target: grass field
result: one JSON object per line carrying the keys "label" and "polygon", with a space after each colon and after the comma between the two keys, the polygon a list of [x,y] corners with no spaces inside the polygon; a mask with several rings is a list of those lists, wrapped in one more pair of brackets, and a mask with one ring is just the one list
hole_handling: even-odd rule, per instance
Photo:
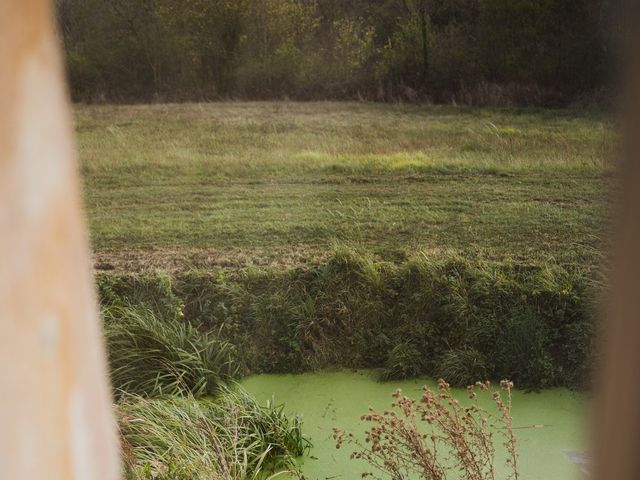
{"label": "grass field", "polygon": [[[370,367],[378,378],[396,382],[409,378],[445,378],[462,386],[479,379],[512,379],[520,388],[537,390],[552,387],[588,388],[594,352],[594,300],[600,290],[598,270],[606,245],[616,139],[613,123],[604,116],[567,111],[489,110],[354,103],[218,103],[140,106],[77,106],[76,111],[80,157],[110,364],[128,478],[139,480],[187,478],[266,478],[270,473],[297,467],[294,459],[310,448],[299,421],[274,405],[263,406],[232,385],[231,379],[254,373],[286,373],[349,368],[347,387],[334,375],[321,391],[333,395],[327,401],[304,389],[304,377],[292,377],[295,395],[286,402],[308,413],[311,440],[319,446],[302,467],[309,478],[358,469],[325,454],[329,433],[316,428],[315,418],[327,429],[326,414],[356,405],[355,397],[334,404],[333,392],[361,389],[372,402],[371,392],[392,390],[389,384],[364,386],[352,371]],[[574,448],[573,420],[567,429],[545,431],[532,448],[527,432],[523,433],[523,473],[542,479],[538,451],[550,457],[560,448]],[[535,416],[526,423],[547,423],[538,407],[548,407],[549,397],[529,396]],[[559,460],[544,465],[553,476],[571,469]],[[555,390],[553,401],[568,394]],[[261,376],[247,381],[260,386]],[[348,415],[333,420],[348,423]]]}
{"label": "grass field", "polygon": [[565,111],[515,111],[350,103],[217,103],[143,106],[77,106],[77,130],[90,227],[99,269],[134,271],[157,269],[180,270],[217,266],[294,265],[322,261],[336,244],[373,253],[384,260],[403,261],[420,253],[439,255],[449,254],[480,259],[539,263],[548,259],[567,264],[595,264],[602,250],[609,209],[608,192],[612,185],[614,147],[616,139],[611,121],[606,116]]}

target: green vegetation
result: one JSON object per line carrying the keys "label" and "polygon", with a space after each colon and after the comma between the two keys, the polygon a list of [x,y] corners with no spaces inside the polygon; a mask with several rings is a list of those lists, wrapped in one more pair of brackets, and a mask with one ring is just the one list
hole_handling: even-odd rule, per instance
{"label": "green vegetation", "polygon": [[[179,306],[173,318],[166,309],[161,319],[142,302],[132,306],[125,303],[106,305],[102,308],[113,384],[117,401],[116,406],[126,478],[133,480],[219,479],[232,480],[267,479],[271,475],[287,471],[297,475],[298,467],[295,459],[305,453],[312,445],[302,434],[301,419],[284,415],[282,406],[275,406],[272,401],[263,406],[231,380],[238,375],[239,363],[232,345],[205,331],[199,331],[189,323],[179,320]],[[166,278],[156,283],[160,289],[166,289]]]}
{"label": "green vegetation", "polygon": [[401,100],[482,105],[558,105],[583,101],[586,96],[596,103],[611,82],[608,74],[618,43],[624,38],[625,22],[618,2],[610,0],[178,0],[59,0],[55,3],[65,48],[72,94],[85,101],[162,101],[207,100],[225,98],[264,99],[276,98]]}
{"label": "green vegetation", "polygon": [[357,103],[293,103],[289,102],[77,107],[78,141],[99,289],[128,475],[132,478],[267,478],[271,473],[296,467],[293,459],[308,447],[298,422],[272,406],[261,407],[229,382],[245,374],[307,372],[327,368],[373,368],[380,379],[395,381],[419,376],[444,377],[458,386],[480,378],[511,378],[520,388],[587,387],[594,348],[594,301],[601,290],[599,277],[615,167],[611,162],[616,140],[609,118],[574,111],[494,110]]}
{"label": "green vegetation", "polygon": [[492,378],[512,378],[520,387],[583,386],[587,380],[593,330],[592,303],[599,290],[597,273],[601,258],[613,167],[607,162],[616,139],[606,118],[547,111],[477,110],[358,104],[225,104],[78,108],[79,141],[93,243],[96,250],[101,297],[106,309],[116,384],[142,393],[182,390],[211,393],[234,372],[289,372],[339,366],[380,368],[383,379],[426,375],[445,376],[458,385],[486,374]]}
{"label": "green vegetation", "polygon": [[225,391],[218,398],[207,400],[197,400],[185,398],[144,399],[137,397],[125,397],[118,405],[116,410],[120,429],[123,454],[127,478],[133,480],[217,479],[234,480],[264,479],[271,473],[286,470],[298,470],[294,458],[304,454],[311,444],[302,436],[300,421],[297,417],[290,421],[280,408],[270,403],[265,406],[260,405],[240,387]]}
{"label": "green vegetation", "polygon": [[381,261],[346,250],[338,250],[323,264],[313,267],[283,269],[279,267],[175,273],[170,290],[164,286],[166,275],[103,274],[99,278],[102,301],[110,305],[123,298],[151,308],[164,322],[190,322],[207,331],[216,332],[220,341],[232,343],[245,370],[251,372],[298,372],[330,367],[382,368],[382,378],[401,378],[418,375],[433,376],[445,374],[460,384],[481,373],[493,378],[512,378],[523,388],[540,388],[560,385],[577,387],[586,385],[592,348],[592,302],[597,288],[593,280],[594,273],[585,267],[566,267],[549,263],[544,265],[476,262],[454,257],[439,259],[425,256],[399,265]]}
{"label": "green vegetation", "polygon": [[200,332],[190,324],[166,317],[162,319],[157,318],[151,310],[143,307],[123,307],[111,306],[102,309],[111,370],[111,380],[116,391],[142,395],[189,395],[198,396],[215,394],[220,386],[224,385],[237,376],[238,369],[233,346],[223,341],[219,341],[208,332]]}
{"label": "green vegetation", "polygon": [[548,260],[582,266],[597,264],[608,212],[607,191],[612,185],[610,158],[616,140],[608,119],[558,111],[474,110],[452,108],[322,103],[226,103],[124,107],[79,107],[77,116],[79,143],[93,245],[97,252],[99,269],[129,271],[283,264],[320,263],[336,243],[401,262],[421,252],[427,255],[542,263]]}

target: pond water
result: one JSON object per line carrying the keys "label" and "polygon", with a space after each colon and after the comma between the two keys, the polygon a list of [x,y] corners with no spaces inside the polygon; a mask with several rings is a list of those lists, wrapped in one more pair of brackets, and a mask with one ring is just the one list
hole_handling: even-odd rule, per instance
{"label": "pond water", "polygon": [[[274,396],[276,403],[285,403],[287,413],[298,413],[302,415],[304,432],[314,445],[309,456],[300,461],[306,480],[357,479],[367,466],[349,459],[349,446],[336,450],[332,435],[332,427],[338,427],[355,433],[365,431],[359,415],[366,413],[369,406],[379,410],[389,408],[392,401],[391,394],[397,388],[401,388],[405,394],[414,398],[419,398],[423,385],[427,384],[435,389],[434,381],[422,379],[381,383],[376,381],[372,371],[342,371],[291,375],[259,375],[246,378],[243,382],[244,387],[263,403]],[[567,459],[565,452],[579,452],[585,449],[584,437],[588,406],[586,396],[563,389],[554,389],[536,393],[514,392],[513,415],[518,443],[521,478],[525,480],[572,480],[580,478],[579,469]],[[465,390],[456,390],[457,398],[463,402],[467,398]],[[529,428],[533,425],[545,425],[537,428]]]}

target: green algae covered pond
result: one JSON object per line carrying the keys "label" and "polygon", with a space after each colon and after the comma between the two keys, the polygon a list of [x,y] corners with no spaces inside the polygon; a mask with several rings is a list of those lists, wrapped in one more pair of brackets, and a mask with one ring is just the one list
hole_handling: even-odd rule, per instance
{"label": "green algae covered pond", "polygon": [[[350,451],[348,447],[336,451],[331,428],[338,427],[355,433],[365,431],[359,417],[370,407],[380,410],[389,408],[392,400],[391,395],[395,389],[401,388],[407,396],[418,398],[425,383],[435,389],[435,381],[422,379],[381,383],[376,381],[372,372],[362,371],[340,371],[290,375],[260,375],[249,377],[243,381],[243,386],[263,403],[273,397],[277,403],[284,403],[287,413],[297,413],[302,415],[304,432],[314,445],[309,455],[300,461],[306,480],[357,479],[367,469],[365,465],[349,459]],[[513,419],[518,443],[521,478],[525,480],[579,479],[580,475],[578,468],[567,459],[564,452],[581,451],[585,449],[585,429],[587,409],[587,398],[583,395],[563,389],[554,389],[536,393],[514,392],[513,407]],[[459,400],[466,400],[466,390],[457,390]]]}

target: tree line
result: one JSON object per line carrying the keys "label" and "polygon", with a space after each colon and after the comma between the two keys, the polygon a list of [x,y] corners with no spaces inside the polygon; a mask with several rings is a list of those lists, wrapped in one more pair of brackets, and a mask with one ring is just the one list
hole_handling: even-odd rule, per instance
{"label": "tree line", "polygon": [[65,51],[72,96],[80,101],[172,101],[228,99],[363,99],[381,101],[416,101],[472,104],[563,105],[607,88],[610,76],[615,13],[610,0],[178,0],[57,0],[57,14]]}

